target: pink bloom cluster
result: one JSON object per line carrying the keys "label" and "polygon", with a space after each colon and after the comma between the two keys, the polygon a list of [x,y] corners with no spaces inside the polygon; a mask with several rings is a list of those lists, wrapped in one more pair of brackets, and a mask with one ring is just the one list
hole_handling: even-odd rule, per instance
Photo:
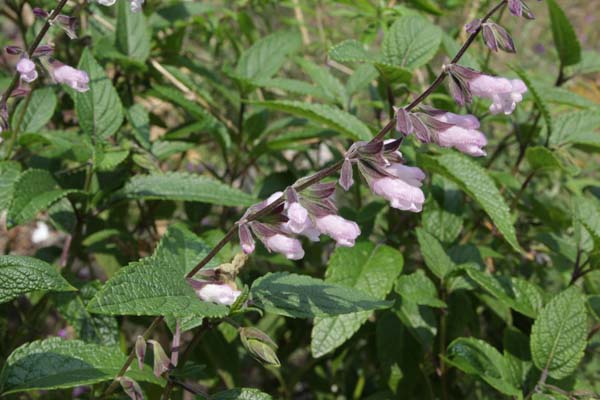
{"label": "pink bloom cluster", "polygon": [[246,254],[252,253],[255,249],[254,235],[262,242],[269,251],[281,253],[289,259],[294,260],[303,258],[305,254],[300,241],[295,235],[302,235],[313,241],[318,241],[321,234],[329,236],[336,241],[337,246],[353,246],[356,239],[360,234],[360,229],[356,223],[345,219],[337,214],[337,209],[332,199],[335,189],[335,183],[320,183],[307,189],[300,195],[292,186],[287,189],[285,195],[286,201],[272,212],[270,216],[270,222],[260,222],[256,221],[244,222],[245,218],[252,212],[258,212],[283,196],[283,192],[277,192],[264,201],[252,207],[247,211],[239,225],[239,235],[242,248]]}

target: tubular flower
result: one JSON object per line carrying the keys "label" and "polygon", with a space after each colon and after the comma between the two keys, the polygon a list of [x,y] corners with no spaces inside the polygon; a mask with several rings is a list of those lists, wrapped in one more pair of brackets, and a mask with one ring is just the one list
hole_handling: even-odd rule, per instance
{"label": "tubular flower", "polygon": [[[133,12],[137,12],[141,11],[142,7],[142,4],[146,1],[144,0],[130,0],[130,5],[132,13]],[[111,6],[115,4],[117,0],[97,0],[98,3],[105,6]]]}
{"label": "tubular flower", "polygon": [[35,63],[27,57],[23,57],[17,64],[16,68],[20,75],[21,80],[26,81],[24,82],[30,83],[36,80],[38,76]]}
{"label": "tubular flower", "polygon": [[201,280],[193,279],[188,279],[188,281],[192,287],[196,292],[197,296],[203,301],[211,302],[229,306],[233,304],[241,294],[241,291],[237,290],[234,283],[228,283],[220,281]]}
{"label": "tubular flower", "polygon": [[50,70],[55,82],[67,85],[79,92],[85,92],[89,90],[89,75],[84,71],[79,70],[55,60],[50,60]]}
{"label": "tubular flower", "polygon": [[[384,198],[390,202],[391,207],[412,212],[420,212],[425,199],[424,194],[420,188],[425,177],[423,171],[416,167],[409,167],[402,164],[403,160],[402,156],[398,149],[402,140],[389,140],[391,141],[363,142],[355,143],[348,152],[349,158],[358,164],[359,170],[367,182],[373,193]],[[403,130],[411,131],[406,125]],[[409,115],[404,115],[404,117],[412,117]],[[411,126],[414,121],[411,119]]]}
{"label": "tubular flower", "polygon": [[450,77],[450,91],[456,102],[461,105],[472,102],[472,95],[480,97],[491,99],[492,103],[489,109],[492,114],[496,114],[503,113],[507,115],[513,112],[518,102],[522,101],[523,95],[528,89],[522,80],[518,79],[511,80],[506,78],[486,75],[472,69],[454,64],[445,67],[445,68]]}

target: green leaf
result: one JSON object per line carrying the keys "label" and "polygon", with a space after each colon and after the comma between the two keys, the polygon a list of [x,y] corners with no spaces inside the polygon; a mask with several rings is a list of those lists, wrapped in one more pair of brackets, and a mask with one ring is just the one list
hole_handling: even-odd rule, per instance
{"label": "green leaf", "polygon": [[209,398],[215,400],[270,400],[273,398],[267,394],[256,389],[248,388],[237,388],[217,393]]}
{"label": "green leaf", "polygon": [[561,160],[557,156],[554,152],[545,147],[539,146],[532,147],[528,147],[526,151],[525,156],[530,165],[533,170],[559,170],[563,169],[563,165]]}
{"label": "green leaf", "polygon": [[330,48],[328,54],[329,58],[335,61],[343,63],[354,62],[364,62],[373,63],[377,62],[377,58],[371,55],[364,49],[364,45],[360,42],[356,40],[346,40]]}
{"label": "green leaf", "polygon": [[132,12],[129,2],[119,1],[117,11],[116,36],[116,48],[129,58],[141,62],[145,62],[150,54],[150,35],[146,23],[144,13],[140,12]]}
{"label": "green leaf", "polygon": [[48,208],[54,203],[69,194],[77,192],[76,190],[61,189],[56,182],[50,173],[45,170],[29,169],[21,174],[14,184],[14,192],[12,201],[7,213],[7,226],[12,227],[23,224],[35,219],[38,213]]}
{"label": "green leaf", "polygon": [[258,80],[271,78],[282,66],[290,55],[296,52],[301,46],[301,39],[298,31],[286,31],[282,32],[276,32],[257,41],[249,48],[243,52],[234,71],[235,76],[247,82]]}
{"label": "green leaf", "polygon": [[543,301],[541,293],[538,287],[531,283],[523,279],[516,277],[511,278],[504,276],[496,275],[496,276],[474,269],[467,269],[467,274],[486,291],[495,297],[507,306],[529,317],[534,318],[537,316],[543,305]]}
{"label": "green leaf", "polygon": [[587,315],[585,303],[585,298],[577,288],[571,287],[554,297],[542,310],[532,327],[530,344],[533,361],[537,368],[547,372],[550,377],[557,379],[565,378],[574,372],[583,356],[586,345],[587,331]]}
{"label": "green leaf", "polygon": [[294,79],[280,78],[272,78],[255,82],[256,86],[282,90],[286,92],[291,93],[316,97],[324,99],[327,99],[327,96],[321,89],[314,85],[304,81]]}
{"label": "green leaf", "polygon": [[597,130],[600,126],[600,112],[589,110],[584,111],[578,111],[562,114],[555,119],[555,125],[554,130],[550,139],[550,143],[556,146],[572,143],[573,144],[590,144],[600,148],[600,141]]}
{"label": "green leaf", "polygon": [[[54,91],[51,87],[38,89],[33,91],[27,108],[19,126],[19,132],[34,133],[40,131],[51,119],[55,111],[58,99]],[[12,122],[12,126],[16,127],[18,121],[21,117],[24,108],[26,104],[26,100],[20,102],[17,106],[13,114]]]}
{"label": "green leaf", "polygon": [[575,32],[570,22],[558,4],[555,0],[547,0],[548,7],[554,41],[562,66],[567,66],[579,63],[581,59],[581,48]]}
{"label": "green leaf", "polygon": [[307,276],[281,272],[277,273],[270,273],[256,280],[251,287],[251,295],[255,304],[269,312],[290,317],[299,318],[325,317],[386,308],[390,306],[389,302],[379,300],[361,291],[343,286],[329,283]]}
{"label": "green leaf", "polygon": [[382,44],[383,56],[383,61],[388,64],[399,67],[410,69],[415,69],[426,64],[431,60],[436,53],[440,45],[442,36],[441,30],[423,17],[411,15],[412,16],[403,16],[394,22],[385,36]]}
{"label": "green leaf", "polygon": [[141,146],[148,150],[151,146],[150,139],[150,119],[148,111],[140,104],[135,104],[127,110],[127,117],[132,127],[132,132],[134,136]]}
{"label": "green leaf", "polygon": [[593,238],[596,244],[600,244],[600,207],[597,200],[581,196],[574,198],[572,207],[573,211],[574,219],[583,225]]}
{"label": "green leaf", "polygon": [[133,177],[126,183],[125,187],[116,194],[116,198],[141,199],[170,200],[188,201],[208,203],[226,206],[249,206],[257,201],[254,197],[239,190],[228,186],[218,181],[202,176],[181,172],[170,172],[165,174],[137,175]]}
{"label": "green leaf", "polygon": [[67,282],[57,271],[53,266],[45,262],[31,257],[6,255],[0,257],[0,303],[4,303],[16,298],[23,294],[36,290],[63,291],[72,291],[76,289]]}
{"label": "green leaf", "polygon": [[401,275],[396,284],[395,291],[405,299],[418,305],[424,305],[432,307],[447,307],[447,305],[441,300],[438,297],[436,288],[434,284],[426,275],[423,270],[418,270],[410,275]]}
{"label": "green leaf", "polygon": [[326,67],[320,66],[310,61],[301,59],[297,60],[302,69],[322,91],[325,95],[327,100],[334,102],[343,106],[347,103],[348,96],[344,86]]}
{"label": "green leaf", "polygon": [[94,137],[107,138],[114,134],[119,128],[123,121],[123,110],[121,101],[112,83],[106,74],[104,69],[94,58],[90,50],[87,47],[83,52],[79,63],[78,68],[88,73],[90,78],[89,90],[83,93],[75,92],[73,94],[77,116],[82,130],[87,134]]}
{"label": "green leaf", "polygon": [[512,221],[509,208],[495,184],[488,174],[486,170],[477,163],[466,156],[455,153],[447,153],[434,159],[421,157],[425,168],[430,168],[437,172],[454,181],[471,197],[477,201],[492,220],[498,230],[504,237],[507,242],[517,251],[522,251],[516,237],[516,233]]}
{"label": "green leaf", "polygon": [[440,242],[432,235],[422,228],[417,228],[416,231],[417,239],[419,243],[419,247],[427,266],[438,278],[443,279],[450,272],[456,268],[456,265],[446,253]]}
{"label": "green leaf", "polygon": [[74,329],[79,339],[89,343],[94,343],[102,345],[119,345],[119,328],[116,320],[113,316],[93,315],[85,308],[87,304],[94,296],[98,292],[102,285],[99,281],[93,281],[84,285],[79,288],[79,293],[61,293],[56,295],[56,304],[57,308],[60,313]]}
{"label": "green leaf", "polygon": [[[185,277],[210,250],[197,236],[182,226],[172,225],[161,240],[152,256],[131,263],[117,272],[102,288],[88,304],[87,309],[93,313],[116,315],[140,315],[159,316],[172,315],[176,317],[201,316],[212,317],[220,317],[228,314],[228,308],[224,306],[202,301],[197,296]],[[214,267],[214,263],[208,264]]]}
{"label": "green leaf", "polygon": [[333,129],[354,140],[370,140],[373,135],[367,126],[359,119],[353,115],[332,106],[324,104],[308,103],[297,101],[279,100],[281,101],[273,101],[253,102],[252,104],[287,113],[300,117],[306,118],[314,122],[322,124]]}
{"label": "green leaf", "polygon": [[418,342],[428,351],[432,350],[433,342],[437,334],[437,318],[430,307],[419,305],[409,300],[403,298],[396,301],[393,310],[398,317]]}
{"label": "green leaf", "polygon": [[[361,242],[350,248],[346,247],[337,248],[330,259],[326,273],[325,282],[337,284],[358,290],[380,300],[384,300],[391,290],[396,277],[401,273],[403,265],[402,255],[396,250],[388,246],[377,246],[369,242]],[[319,357],[336,349],[352,336],[367,320],[371,312],[366,311],[358,313],[346,314],[334,317],[323,317],[315,319],[311,335],[311,350],[314,357]]]}
{"label": "green leaf", "polygon": [[129,150],[123,150],[116,148],[105,151],[97,151],[95,160],[95,169],[99,171],[112,171],[127,159],[130,153]]}
{"label": "green leaf", "polygon": [[19,163],[14,161],[2,161],[0,164],[0,212],[8,208],[12,200],[14,184],[20,175],[21,167]]}
{"label": "green leaf", "polygon": [[[64,340],[60,338],[45,339],[28,343],[18,348],[8,357],[0,375],[0,391],[3,395],[24,391],[61,389],[97,383],[114,379],[126,360],[126,356],[121,353],[118,348],[85,343],[78,340]],[[150,368],[146,365],[141,372],[137,367],[129,369],[125,375],[137,381],[145,381],[164,386],[164,379],[155,378]]]}
{"label": "green leaf", "polygon": [[510,396],[520,396],[521,392],[511,384],[510,371],[505,359],[496,349],[487,343],[481,340],[473,338],[458,338],[449,345],[447,351],[448,360],[450,364],[468,374],[477,376],[499,391]]}
{"label": "green leaf", "polygon": [[536,105],[540,112],[545,122],[546,126],[546,135],[551,137],[553,133],[554,124],[551,112],[550,114],[549,108],[541,94],[541,92],[544,90],[537,85],[522,68],[514,68],[515,71],[522,80],[523,80],[532,96]]}
{"label": "green leaf", "polygon": [[508,327],[504,330],[503,341],[503,354],[510,373],[510,380],[513,386],[519,388],[524,389],[527,384],[527,378],[533,366],[529,343],[529,336],[522,333],[514,327]]}

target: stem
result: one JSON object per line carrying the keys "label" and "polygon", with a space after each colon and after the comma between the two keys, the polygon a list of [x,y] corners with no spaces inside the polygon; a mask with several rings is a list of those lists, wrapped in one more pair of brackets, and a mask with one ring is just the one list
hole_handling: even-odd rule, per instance
{"label": "stem", "polygon": [[28,107],[31,101],[32,97],[33,89],[28,93],[23,105],[23,108],[21,112],[18,116],[15,125],[12,129],[10,138],[7,144],[7,148],[5,156],[5,160],[10,160],[11,156],[17,136],[19,131]]}
{"label": "stem", "polygon": [[[136,357],[135,346],[134,346],[131,351],[125,363],[120,370],[109,387],[107,389],[103,397],[106,398],[112,394],[117,388],[119,384],[118,379],[123,376],[133,361]],[[155,318],[151,324],[144,333],[143,336],[144,340],[147,340],[159,324],[163,321],[164,317],[160,316]]]}
{"label": "stem", "polygon": [[[58,4],[54,9],[48,18],[38,34],[32,43],[29,47],[27,51],[28,56],[31,58],[38,47],[51,26],[51,22],[58,16],[66,4],[68,0],[60,0]],[[8,99],[14,90],[17,86],[21,75],[17,72],[13,77],[11,82],[3,94],[0,100],[0,108],[6,105]]]}
{"label": "stem", "polygon": [[519,199],[531,181],[537,171],[535,170],[534,170],[527,176],[521,187],[515,196],[513,200],[511,208],[513,209],[517,206]]}

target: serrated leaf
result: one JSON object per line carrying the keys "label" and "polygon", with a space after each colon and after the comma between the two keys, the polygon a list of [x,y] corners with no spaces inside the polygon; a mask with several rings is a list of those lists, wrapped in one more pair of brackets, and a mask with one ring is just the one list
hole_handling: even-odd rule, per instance
{"label": "serrated leaf", "polygon": [[107,138],[114,134],[119,128],[123,121],[123,108],[119,97],[104,69],[94,58],[90,50],[87,47],[83,52],[79,63],[78,68],[88,73],[90,78],[89,91],[82,93],[77,92],[73,93],[76,111],[80,126],[85,133],[93,137],[103,138]]}
{"label": "serrated leaf", "polygon": [[411,274],[400,276],[396,282],[395,291],[405,299],[419,305],[424,305],[432,307],[447,307],[445,303],[441,300],[438,297],[436,288],[434,284],[426,275],[423,270],[418,270]]}
{"label": "serrated leaf", "polygon": [[475,269],[466,269],[468,276],[480,285],[479,286],[499,300],[505,305],[529,317],[534,318],[537,316],[543,305],[543,301],[541,293],[537,286],[523,279],[515,277],[511,278],[498,275],[495,276]]}
{"label": "serrated leaf", "polygon": [[557,170],[563,169],[563,165],[561,161],[554,152],[545,147],[539,146],[534,146],[532,147],[528,147],[526,151],[525,156],[528,162],[533,170]]}
{"label": "serrated leaf", "polygon": [[297,101],[279,100],[281,101],[273,101],[253,102],[256,106],[261,106],[278,111],[285,112],[296,116],[306,118],[314,122],[319,123],[331,128],[352,139],[357,140],[368,140],[372,138],[372,134],[369,128],[363,122],[353,115],[334,107],[324,104],[308,103]]}
{"label": "serrated leaf", "polygon": [[150,119],[148,111],[140,104],[135,104],[127,110],[127,117],[133,129],[133,134],[137,141],[146,149],[149,150],[151,145],[150,140]]}
{"label": "serrated leaf", "polygon": [[314,85],[304,81],[294,79],[280,78],[272,78],[254,82],[257,86],[262,87],[282,90],[286,92],[303,95],[311,96],[323,99],[328,98],[321,89]]}
{"label": "serrated leaf", "polygon": [[255,80],[259,80],[271,78],[283,65],[288,56],[296,52],[301,47],[301,39],[299,33],[295,31],[285,31],[281,32],[277,32],[260,39],[249,48],[243,52],[233,73],[237,77],[249,83]]}
{"label": "serrated leaf", "polygon": [[492,220],[498,230],[509,244],[516,250],[520,252],[522,250],[517,240],[514,226],[513,226],[509,208],[495,184],[493,180],[488,175],[487,171],[474,161],[463,155],[454,153],[448,153],[433,159],[423,157],[424,167],[432,169],[457,183],[468,195],[477,201]]}
{"label": "serrated leaf", "polygon": [[550,139],[550,143],[556,146],[559,146],[570,143],[577,144],[590,144],[600,148],[600,141],[597,129],[600,128],[600,114],[596,111],[578,111],[562,114],[555,119],[555,125],[554,130]]}
{"label": "serrated leaf", "polygon": [[541,83],[536,81],[534,84],[536,86],[538,94],[540,95],[545,102],[585,109],[594,108],[598,108],[598,103],[597,103],[570,90],[561,87],[551,86],[545,86]]}
{"label": "serrated leaf", "polygon": [[131,178],[121,190],[116,194],[117,198],[140,199],[173,200],[200,202],[228,206],[249,206],[257,201],[254,197],[239,190],[228,186],[218,181],[202,176],[181,172],[172,172],[164,174],[138,175]]}
{"label": "serrated leaf", "polygon": [[24,224],[34,219],[38,213],[48,208],[55,202],[71,193],[78,192],[74,190],[61,189],[56,182],[50,173],[45,170],[33,169],[29,169],[21,174],[14,184],[13,188],[14,192],[12,201],[8,210],[7,219],[7,226],[12,227],[19,225]]}
{"label": "serrated leaf", "polygon": [[319,279],[307,276],[280,272],[278,273],[270,273],[254,281],[251,288],[251,295],[255,305],[275,314],[298,318],[326,317],[385,308],[390,306],[389,302],[379,300],[358,290],[339,285],[327,283]]}
{"label": "serrated leaf", "polygon": [[562,66],[567,66],[577,64],[581,59],[581,48],[573,27],[563,11],[555,0],[548,0],[547,2],[551,25],[554,41]]}
{"label": "serrated leaf", "polygon": [[600,205],[598,201],[594,199],[581,196],[574,198],[572,207],[575,220],[583,225],[592,237],[594,241],[597,245],[600,244]]}
{"label": "serrated leaf", "polygon": [[547,372],[550,377],[557,379],[565,378],[574,372],[583,356],[586,345],[587,331],[587,324],[585,299],[578,288],[572,287],[554,297],[541,311],[532,328],[530,345],[533,360],[536,367]]}
{"label": "serrated leaf", "polygon": [[0,303],[4,303],[18,297],[23,294],[36,290],[61,291],[72,291],[76,289],[67,282],[57,271],[53,266],[45,262],[32,257],[6,255],[0,257]]}
{"label": "serrated leaf", "polygon": [[88,304],[87,309],[94,313],[114,315],[140,315],[159,316],[172,315],[176,317],[203,316],[210,317],[220,317],[228,314],[228,307],[201,301],[184,277],[210,250],[207,245],[191,232],[180,225],[172,225],[161,240],[152,256],[133,262],[121,269],[107,282]]}
{"label": "serrated leaf", "polygon": [[321,90],[325,95],[327,100],[334,102],[343,106],[347,104],[348,98],[344,85],[325,67],[317,65],[310,61],[303,59],[299,59],[298,63],[302,69]]}
{"label": "serrated leaf", "polygon": [[377,61],[376,57],[372,56],[364,49],[364,45],[360,42],[356,40],[346,40],[330,48],[328,54],[329,58],[335,61],[343,63],[350,62],[375,62]]}
{"label": "serrated leaf", "polygon": [[[369,242],[361,242],[350,248],[346,247],[337,248],[330,259],[326,273],[325,282],[338,284],[364,292],[376,299],[384,300],[391,290],[396,277],[401,273],[403,265],[402,255],[396,250],[388,246],[377,246]],[[370,311],[348,314],[333,317],[323,317],[315,319],[311,335],[311,350],[314,357],[319,357],[336,349],[352,336],[366,321],[371,313]]]}
{"label": "serrated leaf", "polygon": [[524,82],[532,96],[536,105],[540,112],[545,122],[546,126],[546,134],[550,137],[552,136],[554,128],[554,124],[553,120],[552,115],[549,110],[549,108],[541,94],[542,90],[529,76],[523,69],[519,68],[514,68],[515,71]]}
{"label": "serrated leaf", "polygon": [[95,168],[99,171],[109,171],[113,170],[127,159],[130,153],[129,150],[112,149],[112,150],[104,152],[97,152]]}
{"label": "serrated leaf", "polygon": [[[64,340],[60,338],[51,338],[28,343],[18,348],[8,357],[0,375],[0,392],[4,395],[12,393],[34,390],[48,390],[68,388],[113,380],[125,362],[126,357],[118,348],[86,343],[78,340]],[[135,367],[128,370],[125,375],[137,381],[145,381],[164,386],[164,379],[155,378],[150,368],[146,365],[142,371]]]}
{"label": "serrated leaf", "polygon": [[499,391],[507,395],[514,396],[520,396],[521,392],[509,382],[511,382],[509,369],[505,359],[496,349],[489,344],[481,340],[473,338],[458,338],[449,345],[447,351],[447,355],[449,363],[459,369],[468,374],[478,376],[490,385]]}
{"label": "serrated leaf", "polygon": [[432,235],[422,228],[417,228],[416,233],[419,244],[419,248],[427,266],[438,278],[443,279],[445,278],[447,274],[456,268],[455,264],[452,260],[446,253],[440,242]]}
{"label": "serrated leaf", "polygon": [[150,34],[147,27],[144,13],[140,12],[132,12],[129,2],[119,1],[117,9],[116,38],[116,48],[129,58],[141,62],[145,62],[150,54]]}
{"label": "serrated leaf", "polygon": [[17,106],[13,114],[12,122],[12,126],[16,127],[19,119],[23,116],[19,128],[19,132],[34,133],[39,131],[49,122],[53,115],[58,101],[56,95],[51,87],[36,89],[32,92],[30,101],[24,114],[22,114],[27,101],[21,101]]}
{"label": "serrated leaf", "polygon": [[79,287],[79,293],[63,293],[55,295],[56,301],[56,307],[60,313],[74,329],[78,338],[87,343],[94,343],[102,345],[119,345],[119,328],[116,320],[113,316],[95,315],[90,314],[86,307],[87,304],[94,296],[102,286],[99,281],[94,281],[85,284]]}
{"label": "serrated leaf", "polygon": [[[273,398],[271,396],[257,389],[249,388],[237,388],[235,389],[231,389],[226,391],[220,392],[210,397],[213,400],[270,400]],[[200,399],[204,399],[201,396]]]}
{"label": "serrated leaf", "polygon": [[21,172],[21,168],[20,164],[14,161],[0,161],[0,212],[8,208],[12,200],[14,184],[18,178]]}
{"label": "serrated leaf", "polygon": [[398,317],[418,342],[424,347],[426,351],[430,351],[433,345],[433,342],[437,334],[437,320],[436,316],[431,308],[423,305],[419,305],[409,300],[403,298],[396,301],[393,310]]}
{"label": "serrated leaf", "polygon": [[386,33],[382,44],[383,56],[382,60],[387,64],[412,70],[424,65],[432,59],[439,47],[442,35],[441,30],[423,17],[410,15],[412,16],[403,16],[394,22],[390,28]]}

